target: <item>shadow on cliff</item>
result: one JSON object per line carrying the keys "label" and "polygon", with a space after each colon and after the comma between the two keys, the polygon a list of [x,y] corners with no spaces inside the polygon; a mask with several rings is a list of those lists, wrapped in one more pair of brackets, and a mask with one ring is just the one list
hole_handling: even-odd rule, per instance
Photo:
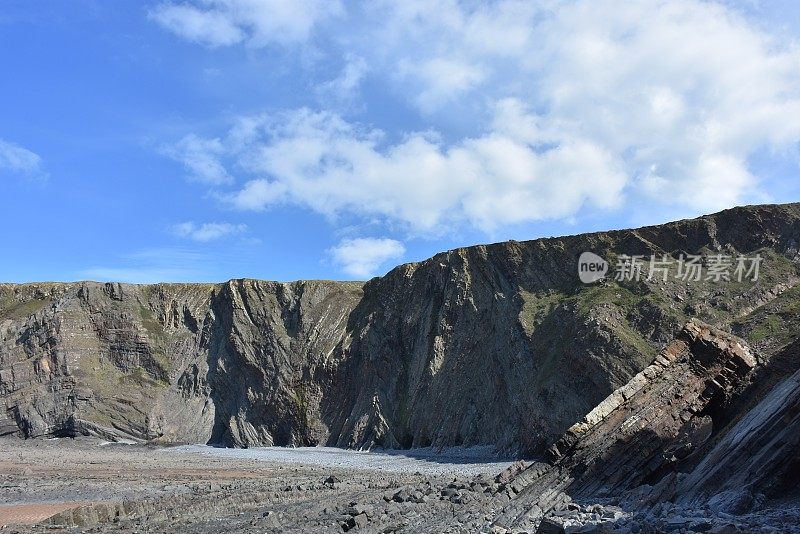
{"label": "shadow on cliff", "polygon": [[237,446],[231,435],[229,426],[231,419],[230,403],[235,399],[232,398],[236,393],[225,383],[231,381],[220,368],[220,363],[228,353],[228,339],[232,326],[232,319],[228,304],[224,303],[223,291],[212,293],[210,306],[213,316],[211,321],[205,325],[206,329],[203,333],[204,341],[207,345],[207,379],[210,391],[210,398],[214,406],[214,421],[212,431],[207,445],[218,447],[232,447]]}
{"label": "shadow on cliff", "polygon": [[[574,329],[575,309],[561,307],[548,309],[530,333],[522,323],[528,305],[522,292],[546,303],[551,293],[565,298],[583,289],[577,281],[577,257],[586,244],[575,241],[569,248],[557,250],[550,244],[533,250],[513,242],[447,252],[417,266],[401,266],[364,285],[364,296],[348,317],[346,329],[350,344],[337,346],[334,358],[336,365],[318,372],[316,381],[327,385],[321,404],[321,419],[330,431],[327,446],[400,449],[486,445],[513,456],[536,457],[548,444],[614,388],[616,379],[603,372],[601,359],[584,357],[593,339]],[[576,392],[572,389],[577,381],[587,386]],[[639,369],[626,369],[628,375]]]}

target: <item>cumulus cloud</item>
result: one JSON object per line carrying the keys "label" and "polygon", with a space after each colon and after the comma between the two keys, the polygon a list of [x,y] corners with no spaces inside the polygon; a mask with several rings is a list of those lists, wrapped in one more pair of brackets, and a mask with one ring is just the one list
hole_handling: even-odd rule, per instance
{"label": "cumulus cloud", "polygon": [[455,100],[464,93],[478,86],[486,77],[485,71],[479,66],[467,61],[449,58],[440,57],[425,60],[420,63],[402,59],[397,66],[397,77],[402,80],[412,78],[415,96],[412,101],[421,110],[426,113],[432,113],[444,104]]}
{"label": "cumulus cloud", "polygon": [[[250,139],[238,138],[242,162],[246,158],[249,171],[271,177],[251,180],[238,191],[228,196],[228,200],[240,209],[260,209],[283,202],[303,205],[325,215],[334,216],[343,212],[385,217],[402,222],[414,231],[429,233],[454,222],[465,221],[488,232],[500,225],[571,215],[586,202],[602,207],[613,207],[619,203],[626,178],[617,166],[613,156],[589,141],[576,138],[546,149],[536,146],[537,139],[529,139],[513,131],[496,131],[448,145],[425,133],[416,133],[395,144],[383,144],[384,133],[352,124],[334,114],[301,109],[273,120],[265,116],[257,127],[250,129]],[[514,106],[516,122],[532,121],[520,104],[502,108],[506,116]]]}
{"label": "cumulus cloud", "polygon": [[[697,0],[632,0],[623,9],[613,0],[459,2],[455,0],[374,1],[365,7],[364,31],[341,41],[342,53],[363,59],[370,72],[418,110],[428,129],[401,133],[326,111],[298,110],[244,117],[224,138],[194,141],[211,143],[205,152],[216,163],[228,157],[242,173],[243,184],[220,195],[239,209],[260,210],[279,203],[297,204],[329,216],[354,213],[401,223],[421,234],[465,224],[490,232],[507,225],[550,218],[570,218],[584,209],[612,209],[635,205],[705,212],[764,197],[749,160],[760,151],[780,152],[793,149],[800,140],[800,51],[791,44],[779,42],[727,5]],[[468,125],[472,133],[454,135],[448,128],[455,121]],[[355,87],[358,76],[344,72],[341,87]],[[199,165],[217,170],[211,175],[231,176],[223,167]],[[464,109],[475,111],[469,119],[462,116]]]}
{"label": "cumulus cloud", "polygon": [[170,230],[174,235],[200,242],[205,242],[214,240],[229,236],[239,235],[247,232],[247,226],[243,224],[219,223],[207,223],[197,224],[191,221],[174,225]]}
{"label": "cumulus cloud", "polygon": [[[623,163],[630,189],[646,194],[652,199],[670,199],[698,210],[713,209],[739,202],[758,187],[748,168],[748,157],[764,146],[781,149],[796,143],[800,136],[800,55],[794,46],[779,43],[732,9],[712,2],[638,0],[626,3],[624,10],[613,0],[537,3],[513,0],[473,4],[444,0],[421,2],[376,2],[375,16],[387,21],[370,38],[396,43],[381,59],[386,70],[403,72],[412,92],[411,100],[427,113],[446,105],[449,97],[478,102],[491,94],[496,102],[511,95],[536,111],[535,121],[540,137],[556,144],[579,137],[599,147]],[[430,64],[448,64],[452,57],[460,58],[458,72],[483,74],[453,76],[451,88],[431,74]],[[438,12],[448,13],[445,17],[432,16]]]}
{"label": "cumulus cloud", "polygon": [[212,47],[226,46],[244,42],[253,47],[261,47],[276,43],[285,45],[306,41],[316,23],[329,17],[342,13],[343,9],[339,0],[197,0],[184,3],[165,2],[158,5],[149,13],[151,19],[175,34],[185,39]]}
{"label": "cumulus cloud", "polygon": [[[478,92],[484,95],[487,88],[498,97],[520,90],[520,85],[535,84],[535,79],[526,77],[520,69],[529,59],[541,53],[535,38],[540,20],[549,10],[546,3],[521,0],[504,0],[493,2],[460,2],[456,0],[410,0],[403,2],[377,0],[367,5],[370,17],[383,22],[369,25],[363,33],[365,39],[358,44],[366,50],[374,50],[369,59],[409,96],[409,100],[427,114]],[[374,42],[383,43],[378,49],[369,46]]]}
{"label": "cumulus cloud", "polygon": [[31,177],[44,177],[45,175],[42,169],[42,162],[40,156],[29,150],[14,143],[0,139],[0,170],[6,170],[18,174]]}
{"label": "cumulus cloud", "polygon": [[545,127],[553,132],[581,132],[623,158],[633,186],[653,199],[666,199],[704,211],[738,204],[758,186],[748,167],[748,157],[764,146],[782,149],[800,140],[800,56],[795,48],[782,48],[735,13],[718,5],[691,1],[653,2],[637,1],[613,14],[599,6],[601,15],[587,3],[577,3],[559,11],[544,26],[546,37],[543,44],[548,61],[542,66],[533,66],[540,75],[538,95],[548,102]]}
{"label": "cumulus cloud", "polygon": [[373,276],[380,267],[389,260],[399,259],[405,252],[405,248],[401,242],[387,238],[356,238],[354,239],[344,239],[335,246],[329,249],[328,253],[333,262],[337,265],[346,273],[354,277],[365,279]]}

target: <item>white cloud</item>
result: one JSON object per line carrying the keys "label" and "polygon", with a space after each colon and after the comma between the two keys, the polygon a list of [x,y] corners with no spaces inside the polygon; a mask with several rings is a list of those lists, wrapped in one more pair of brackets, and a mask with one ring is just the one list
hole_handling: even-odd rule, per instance
{"label": "white cloud", "polygon": [[347,103],[352,100],[357,96],[361,83],[368,71],[368,67],[367,63],[363,57],[352,54],[348,54],[345,59],[345,65],[340,74],[337,78],[322,83],[317,87],[317,91],[321,97],[332,99],[345,103]]}
{"label": "white cloud", "polygon": [[[748,163],[756,152],[791,150],[800,140],[800,49],[774,39],[735,11],[718,3],[696,0],[631,0],[623,9],[613,0],[459,2],[455,0],[378,0],[365,6],[364,31],[341,36],[342,56],[363,60],[363,69],[421,112],[427,132],[382,131],[365,119],[360,124],[329,111],[294,110],[267,116],[243,116],[226,137],[204,140],[194,137],[196,165],[185,164],[202,180],[206,174],[232,180],[221,161],[228,160],[246,177],[243,186],[219,194],[239,209],[263,209],[279,203],[299,205],[329,216],[354,214],[401,223],[417,233],[436,233],[443,228],[466,224],[490,232],[507,225],[549,218],[569,219],[584,209],[615,209],[625,206],[646,206],[650,209],[709,211],[764,197]],[[358,86],[362,72],[356,65],[333,85],[345,91]],[[459,136],[447,128],[458,122]]]}
{"label": "white cloud", "polygon": [[[226,199],[238,208],[256,210],[280,203],[298,204],[330,217],[345,213],[384,217],[401,222],[417,233],[434,233],[446,226],[465,221],[488,232],[501,225],[571,215],[585,203],[606,208],[619,204],[626,179],[613,156],[591,142],[575,138],[545,150],[536,146],[534,141],[510,131],[496,131],[449,146],[425,133],[416,133],[395,144],[382,144],[383,133],[346,122],[338,115],[301,109],[274,119],[264,117],[249,122],[246,137],[239,128],[231,132],[229,145],[239,157],[240,165],[253,174],[270,177],[251,180]],[[512,111],[517,122],[531,121],[520,104],[506,102],[501,112],[509,119]]]}
{"label": "white cloud", "polygon": [[197,224],[193,222],[186,222],[174,225],[171,229],[172,233],[178,236],[201,242],[211,241],[224,237],[244,234],[247,230],[247,226],[243,224],[219,223],[207,223]]}
{"label": "white cloud", "polygon": [[270,181],[263,179],[256,179],[246,183],[242,189],[235,193],[227,196],[227,200],[231,202],[239,209],[259,211],[264,209],[268,206],[279,203],[285,198],[287,189],[286,185],[280,182]]}
{"label": "white cloud", "polygon": [[4,169],[16,173],[32,177],[44,177],[45,175],[42,169],[42,162],[40,156],[33,152],[16,144],[0,139],[0,170]]}
{"label": "white cloud", "polygon": [[372,277],[385,261],[399,259],[405,252],[405,248],[401,242],[387,238],[356,238],[341,240],[338,245],[329,249],[328,253],[335,264],[339,266],[348,275],[364,279]]}
{"label": "white cloud", "polygon": [[190,5],[180,5],[167,3],[158,5],[151,13],[151,18],[174,33],[188,40],[204,44],[213,47],[236,44],[244,40],[246,34],[231,18],[223,12],[211,9],[207,10],[199,9]]}
{"label": "white cloud", "polygon": [[[715,3],[692,0],[633,0],[621,8],[615,0],[588,0],[537,3],[519,0],[478,3],[437,0],[393,2],[387,0],[373,3],[373,16],[382,21],[366,40],[388,43],[385,52],[369,57],[402,87],[397,89],[425,113],[446,113],[451,103],[459,114],[467,103],[486,110],[484,102],[499,102],[511,97],[535,111],[532,118],[539,139],[558,144],[580,139],[595,146],[622,163],[630,191],[648,196],[648,200],[674,202],[702,211],[724,207],[758,195],[758,181],[748,170],[748,157],[763,147],[785,149],[800,140],[800,54],[794,45],[777,42],[735,11]],[[718,195],[697,194],[717,190]]]}
{"label": "white cloud", "polygon": [[180,142],[161,148],[164,154],[183,164],[189,173],[190,178],[206,184],[219,185],[232,183],[233,179],[228,173],[221,160],[226,150],[219,139],[204,139],[194,135],[187,135]]}
{"label": "white cloud", "polygon": [[461,94],[473,89],[483,81],[486,75],[483,69],[467,61],[448,58],[434,58],[419,63],[403,60],[398,65],[398,78],[413,78],[417,94],[412,101],[424,112],[429,113],[435,111],[443,105],[458,98]]}
{"label": "white cloud", "polygon": [[341,14],[343,9],[339,0],[196,0],[185,3],[164,2],[155,7],[150,13],[151,19],[182,38],[212,47],[226,46],[244,42],[253,47],[261,47],[275,43],[284,45],[307,41],[315,24],[329,17]]}
{"label": "white cloud", "polygon": [[[369,4],[368,11],[373,19],[380,20],[380,24],[368,24],[359,46],[372,53],[365,56],[374,63],[374,69],[382,69],[422,112],[432,113],[471,94],[485,95],[486,87],[499,98],[519,89],[520,84],[535,85],[535,79],[523,77],[519,65],[539,53],[538,44],[534,39],[539,19],[549,10],[546,3],[521,0],[504,0],[493,2],[460,2],[456,0],[408,0],[404,2],[378,0]],[[517,80],[509,80],[507,74],[519,76]],[[370,46],[376,42],[382,43],[381,47]]]}

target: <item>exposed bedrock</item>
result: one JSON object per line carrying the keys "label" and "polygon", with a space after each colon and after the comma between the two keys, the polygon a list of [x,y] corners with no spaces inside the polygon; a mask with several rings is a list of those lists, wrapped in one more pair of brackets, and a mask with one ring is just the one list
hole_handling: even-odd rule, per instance
{"label": "exposed bedrock", "polygon": [[[790,373],[789,368],[800,369],[799,343],[795,342],[773,358],[760,361],[745,342],[699,321],[690,321],[674,340],[645,369],[605,399],[570,429],[548,450],[548,461],[534,463],[509,474],[500,490],[510,500],[493,523],[499,528],[515,531],[561,531],[559,525],[581,508],[581,503],[610,502],[638,515],[662,502],[687,510],[710,510],[714,513],[741,515],[792,502],[800,496],[798,482],[800,427],[800,370]],[[640,517],[637,521],[650,521],[650,517]],[[676,517],[676,526],[684,519]]]}
{"label": "exposed bedrock", "polygon": [[[548,451],[549,463],[535,463],[509,481],[511,502],[497,522],[504,526],[516,526],[538,521],[547,512],[564,508],[572,500],[593,499],[622,495],[626,490],[663,483],[665,477],[673,476],[679,462],[689,456],[712,436],[715,420],[729,405],[732,395],[756,366],[757,360],[745,343],[699,321],[690,321],[679,334],[651,363],[622,387],[616,390],[567,431]],[[658,494],[654,501],[664,497]]]}
{"label": "exposed bedrock", "polygon": [[[0,433],[28,437],[83,434],[165,442],[206,442],[230,446],[327,444],[348,447],[406,447],[490,444],[509,454],[540,454],[604,399],[644,370],[692,316],[738,334],[768,358],[795,340],[800,264],[800,204],[739,208],[697,219],[644,228],[455,249],[419,263],[402,265],[366,283],[321,281],[277,282],[234,280],[219,284],[171,284],[137,285],[89,282],[0,285]],[[691,281],[658,278],[581,284],[577,275],[577,258],[584,251],[596,252],[613,265],[619,255],[762,255],[759,281]]]}

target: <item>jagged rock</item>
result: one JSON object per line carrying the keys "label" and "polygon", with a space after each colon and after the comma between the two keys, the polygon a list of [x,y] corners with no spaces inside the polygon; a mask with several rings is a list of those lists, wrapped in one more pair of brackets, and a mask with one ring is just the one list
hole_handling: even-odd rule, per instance
{"label": "jagged rock", "polygon": [[[800,448],[800,369],[791,376],[776,385],[769,394],[743,416],[703,458],[701,462],[687,475],[680,480],[674,492],[676,501],[684,505],[701,505],[706,502],[716,511],[738,514],[748,512],[767,497],[782,499],[800,496],[800,488],[797,484],[799,463],[797,452]],[[800,343],[788,349],[800,355]]]}
{"label": "jagged rock", "polygon": [[[550,450],[552,465],[535,464],[517,475],[514,480],[525,487],[496,521],[503,526],[521,525],[549,511],[564,508],[569,499],[616,496],[647,483],[674,484],[675,451],[691,445],[706,425],[704,418],[725,406],[733,392],[757,365],[757,360],[745,342],[694,319],[687,323],[677,338],[656,357],[654,362],[613,393],[568,430]],[[659,494],[672,492],[659,487]]]}
{"label": "jagged rock", "polygon": [[565,534],[565,529],[564,525],[562,521],[556,518],[550,517],[545,517],[540,523],[536,531],[536,534]]}
{"label": "jagged rock", "polygon": [[[586,426],[601,421],[638,390],[647,375],[639,375],[694,311],[708,321],[726,323],[745,318],[757,306],[779,301],[792,293],[798,278],[797,245],[800,241],[800,204],[740,208],[697,219],[647,228],[455,249],[419,263],[403,265],[367,283],[230,281],[223,284],[0,284],[0,433],[28,437],[91,434],[111,440],[122,439],[211,443],[229,446],[325,444],[346,447],[409,447],[489,444],[506,453],[538,455],[587,412]],[[621,253],[640,255],[690,253],[761,254],[764,259],[758,284],[733,285],[653,280],[580,284],[576,274],[577,257],[588,250],[610,259]],[[680,462],[707,430],[700,421],[684,428],[687,441],[670,453]],[[754,332],[775,320],[754,316],[741,330]],[[553,454],[565,454],[579,431],[553,448]],[[522,486],[507,486],[500,494],[515,496]]]}
{"label": "jagged rock", "polygon": [[411,491],[414,491],[407,488],[401,488],[392,494],[391,500],[398,503],[410,502],[412,498]]}

